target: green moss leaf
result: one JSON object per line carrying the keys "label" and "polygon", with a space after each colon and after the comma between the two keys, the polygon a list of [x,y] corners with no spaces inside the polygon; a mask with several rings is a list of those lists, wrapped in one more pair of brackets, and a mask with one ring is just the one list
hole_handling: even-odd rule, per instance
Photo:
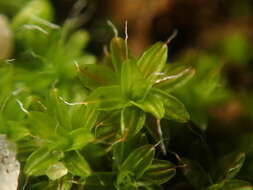
{"label": "green moss leaf", "polygon": [[150,166],[152,164],[152,160],[154,159],[155,150],[153,146],[151,145],[144,145],[134,150],[126,159],[120,167],[120,173],[123,172],[130,172],[137,179],[141,178],[145,172]]}
{"label": "green moss leaf", "polygon": [[92,63],[93,64],[87,63],[87,64],[84,62],[79,65],[78,74],[79,78],[83,84],[83,85],[89,89],[95,89],[99,87],[109,85],[116,84],[117,80],[115,73],[106,66],[104,65]]}
{"label": "green moss leaf", "polygon": [[155,88],[151,88],[153,93],[158,95],[161,100],[163,100],[164,107],[165,111],[165,118],[169,119],[170,120],[174,120],[178,122],[186,122],[188,121],[190,116],[183,103],[177,99],[177,98],[166,92]]}
{"label": "green moss leaf", "polygon": [[123,63],[126,59],[127,58],[126,51],[126,47],[125,42],[122,38],[116,37],[114,37],[111,41],[110,46],[110,50],[112,62],[114,69],[118,74],[121,72],[121,68]]}
{"label": "green moss leaf", "polygon": [[192,185],[196,188],[202,188],[207,186],[208,184],[209,186],[209,179],[207,174],[204,170],[197,162],[187,159],[183,159],[179,162],[184,166],[181,171],[183,171],[182,172],[186,178],[190,183]]}
{"label": "green moss leaf", "polygon": [[245,153],[240,153],[234,152],[236,153],[231,153],[225,156],[219,161],[218,166],[216,172],[216,179],[219,180],[227,179],[231,179],[237,175],[237,174],[240,170],[243,165],[243,164],[245,160]]}
{"label": "green moss leaf", "polygon": [[138,58],[137,64],[141,71],[147,79],[153,82],[158,78],[159,74],[164,68],[166,63],[167,57],[167,45],[164,43],[159,42],[155,44],[152,47],[145,51],[139,59]]}
{"label": "green moss leaf", "polygon": [[112,172],[96,172],[87,177],[86,180],[84,187],[84,189],[91,190],[97,189],[100,190],[106,190],[111,189],[109,190],[114,190],[116,189],[114,185],[114,183],[116,179],[116,173]]}
{"label": "green moss leaf", "polygon": [[127,98],[131,100],[137,100],[145,98],[150,89],[152,84],[147,81],[142,74],[136,64],[136,61],[134,60],[128,60],[124,62],[123,63],[121,74],[121,84],[122,94]]}
{"label": "green moss leaf", "polygon": [[155,87],[164,90],[168,92],[171,92],[176,89],[181,87],[187,83],[193,77],[195,73],[195,69],[192,67],[187,65],[177,64],[168,64],[170,65],[166,65],[166,70],[163,75],[160,76],[156,81]]}
{"label": "green moss leaf", "polygon": [[52,180],[56,180],[62,177],[68,173],[68,170],[67,169],[62,162],[58,162],[54,164],[49,166],[46,171],[46,175]]}
{"label": "green moss leaf", "polygon": [[207,188],[207,190],[252,190],[252,186],[249,182],[241,180],[233,179],[235,180],[227,180],[220,182],[222,183],[216,184],[215,184]]}
{"label": "green moss leaf", "polygon": [[91,169],[88,163],[82,155],[77,151],[71,151],[66,153],[65,152],[64,163],[65,165],[69,171],[71,173],[75,176],[79,176],[85,178],[89,175],[91,174]]}
{"label": "green moss leaf", "polygon": [[123,108],[126,104],[125,100],[122,97],[121,89],[120,86],[114,85],[112,86],[100,87],[93,91],[87,99],[87,102],[90,104],[96,105],[99,110],[111,110]]}
{"label": "green moss leaf", "polygon": [[33,175],[34,176],[45,175],[46,170],[52,165],[56,163],[63,157],[63,153],[62,152],[54,151],[49,151],[49,149],[45,148],[40,148],[31,154],[28,158],[25,165],[24,170],[25,174],[29,176]]}
{"label": "green moss leaf", "polygon": [[168,161],[162,160],[153,160],[152,164],[144,174],[141,180],[147,181],[147,183],[161,184],[165,183],[175,176],[176,174],[176,172],[175,165]]}
{"label": "green moss leaf", "polygon": [[131,106],[132,107],[127,107],[121,110],[121,131],[123,138],[124,138],[136,135],[142,128],[144,126],[145,120],[145,114],[141,109]]}
{"label": "green moss leaf", "polygon": [[115,167],[119,168],[132,151],[133,150],[148,143],[148,141],[146,135],[142,133],[142,134],[139,133],[138,135],[132,136],[121,142],[117,143],[113,146],[113,162],[115,165]]}
{"label": "green moss leaf", "polygon": [[132,104],[138,107],[144,111],[150,113],[155,117],[158,119],[160,119],[164,117],[165,111],[163,99],[156,93],[154,93],[151,91],[144,99],[137,102],[131,102]]}
{"label": "green moss leaf", "polygon": [[94,140],[94,138],[92,134],[91,135],[91,130],[88,128],[83,127],[81,128],[76,129],[72,131],[71,131],[69,135],[72,140],[72,144],[70,148],[67,150],[78,150],[82,148],[86,145]]}

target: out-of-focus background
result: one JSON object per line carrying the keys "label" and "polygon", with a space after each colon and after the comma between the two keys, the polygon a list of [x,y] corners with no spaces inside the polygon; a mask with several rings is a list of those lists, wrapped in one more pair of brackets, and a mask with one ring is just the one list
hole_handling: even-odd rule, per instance
{"label": "out-of-focus background", "polygon": [[[171,34],[173,30],[178,29],[178,37],[170,44],[170,56],[174,57],[190,49],[204,49],[215,46],[219,42],[225,41],[228,37],[236,34],[240,35],[247,40],[252,40],[252,16],[253,2],[249,0],[236,1],[236,0],[158,0],[108,0],[106,1],[98,0],[86,1],[82,1],[84,6],[82,18],[83,25],[90,33],[91,37],[90,50],[98,54],[102,52],[101,47],[111,39],[112,33],[106,22],[107,20],[111,20],[116,26],[123,36],[124,30],[124,24],[127,19],[130,45],[134,49],[134,54],[138,54],[144,49],[154,42],[160,40],[166,40]],[[61,22],[73,13],[72,6],[77,0],[57,0],[52,2],[56,8],[57,21]]]}

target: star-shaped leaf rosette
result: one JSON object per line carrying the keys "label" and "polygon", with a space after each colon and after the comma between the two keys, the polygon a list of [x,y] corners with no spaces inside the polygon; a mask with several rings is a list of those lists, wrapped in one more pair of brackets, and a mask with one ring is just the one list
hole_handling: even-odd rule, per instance
{"label": "star-shaped leaf rosette", "polygon": [[[92,105],[96,104],[97,108],[104,115],[104,119],[108,120],[115,115],[120,115],[120,119],[113,129],[110,130],[111,133],[106,136],[115,136],[121,140],[123,140],[138,133],[144,127],[147,114],[155,118],[157,122],[156,132],[162,143],[162,130],[160,124],[160,119],[174,120],[180,122],[187,122],[189,119],[189,115],[183,103],[170,93],[169,90],[182,85],[194,75],[195,71],[191,66],[167,64],[167,60],[168,50],[167,45],[170,40],[175,37],[175,33],[165,42],[158,42],[142,53],[138,59],[130,55],[130,50],[127,46],[127,39],[124,40],[116,35],[110,42],[109,52],[107,52],[103,63],[95,64],[85,64],[77,63],[77,68],[80,79],[85,87],[91,91],[86,101],[87,105]],[[98,137],[100,135],[99,131],[103,131],[105,123],[101,122],[101,126],[96,129]],[[165,146],[163,150],[165,153]]]}

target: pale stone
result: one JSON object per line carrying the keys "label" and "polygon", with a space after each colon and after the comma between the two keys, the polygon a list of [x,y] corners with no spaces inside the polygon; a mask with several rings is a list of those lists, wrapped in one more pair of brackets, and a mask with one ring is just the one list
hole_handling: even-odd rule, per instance
{"label": "pale stone", "polygon": [[1,135],[0,133],[0,182],[0,190],[16,190],[18,186],[18,178],[20,170],[20,165],[16,158],[15,144],[11,143],[7,140],[5,135]]}

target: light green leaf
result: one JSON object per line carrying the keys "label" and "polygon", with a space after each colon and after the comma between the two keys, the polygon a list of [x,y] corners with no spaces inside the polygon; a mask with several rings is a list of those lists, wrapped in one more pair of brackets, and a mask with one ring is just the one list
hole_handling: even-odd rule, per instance
{"label": "light green leaf", "polygon": [[78,74],[79,78],[84,86],[92,90],[97,88],[103,86],[109,85],[116,84],[117,80],[117,79],[114,72],[107,67],[106,65],[98,64],[85,64],[80,63],[78,69]]}
{"label": "light green leaf", "polygon": [[187,65],[177,64],[171,64],[167,65],[167,68],[163,75],[160,76],[156,81],[155,87],[166,91],[169,92],[170,92],[182,86],[188,82],[194,75],[195,73],[195,69],[192,67]]}
{"label": "light green leaf", "polygon": [[52,138],[59,135],[56,132],[57,125],[57,121],[51,116],[46,113],[42,112],[38,112],[32,111],[33,112],[29,112],[28,119],[29,125],[29,129],[33,135],[37,136],[43,139],[47,139]]}
{"label": "light green leaf", "polygon": [[131,101],[132,104],[138,107],[144,111],[150,113],[155,117],[158,119],[160,119],[164,117],[165,111],[163,100],[157,93],[153,93],[152,91],[144,98],[146,99],[136,102]]}
{"label": "light green leaf", "polygon": [[[71,35],[67,41],[65,45],[65,51],[69,56],[74,57],[80,56],[82,54],[82,50],[84,49],[87,44],[87,43],[89,40],[89,34],[84,30],[78,30],[71,34]],[[76,51],[73,51],[74,50]]]}
{"label": "light green leaf", "polygon": [[11,92],[13,88],[13,80],[14,74],[12,65],[5,65],[7,66],[0,67],[0,77],[1,75],[0,82],[1,89],[0,94],[0,110],[2,111],[4,107],[5,106],[9,96],[11,95]]}
{"label": "light green leaf", "polygon": [[134,60],[128,60],[124,62],[123,63],[121,74],[121,84],[122,94],[128,99],[137,101],[135,100],[144,99],[150,89],[152,84],[153,83],[150,83],[145,79],[143,75],[140,71],[136,64],[136,61]]}
{"label": "light green leaf", "polygon": [[159,89],[153,88],[152,87],[152,92],[156,94],[163,100],[163,102],[165,110],[165,118],[175,120],[179,122],[186,122],[188,121],[190,116],[185,107],[184,104],[175,97],[168,93]]}
{"label": "light green leaf", "polygon": [[8,138],[12,140],[17,141],[29,135],[30,133],[26,126],[25,127],[25,123],[20,121],[19,122],[15,121],[8,121],[7,124],[8,128],[7,126],[7,134]]}
{"label": "light green leaf", "polygon": [[115,71],[119,74],[121,72],[121,68],[123,63],[127,58],[126,51],[126,47],[125,42],[122,38],[116,37],[114,37],[111,41],[110,46],[110,50],[112,61],[114,68]]}
{"label": "light green leaf", "polygon": [[[12,23],[12,27],[15,33],[16,43],[26,51],[29,51],[40,55],[43,53],[45,53],[48,48],[48,44],[50,43],[49,36],[50,32],[58,28],[59,27],[49,22],[53,20],[54,15],[53,11],[52,6],[49,0],[32,0],[31,2],[27,3],[25,7],[13,18]],[[34,61],[34,57],[28,60],[30,62]]]}
{"label": "light green leaf", "polygon": [[147,79],[153,82],[157,79],[160,73],[164,68],[166,63],[167,57],[167,44],[159,42],[155,44],[150,48],[143,53],[142,56],[138,59],[137,64],[141,71]]}
{"label": "light green leaf", "polygon": [[[19,27],[25,24],[36,24],[40,23],[35,19],[38,18],[48,20],[52,20],[53,14],[52,6],[48,0],[34,0],[29,3],[27,3],[25,7],[13,18],[12,24],[13,28],[18,29],[18,27]],[[34,18],[35,17],[37,18]]]}
{"label": "light green leaf", "polygon": [[72,140],[72,144],[70,148],[67,150],[78,150],[82,148],[89,143],[94,140],[94,138],[92,134],[91,135],[91,130],[88,128],[83,127],[81,128],[76,129],[72,131],[71,131],[69,135]]}
{"label": "light green leaf", "polygon": [[81,106],[77,106],[75,110],[73,110],[71,118],[71,122],[74,129],[80,128],[82,127],[90,129],[94,126],[97,120],[98,112],[93,105],[79,105]]}
{"label": "light green leaf", "polygon": [[52,180],[56,180],[62,177],[68,173],[68,170],[67,169],[62,162],[58,162],[54,164],[49,166],[46,171],[46,175]]}
{"label": "light green leaf", "polygon": [[50,166],[56,163],[63,157],[63,153],[58,151],[50,151],[46,148],[40,148],[31,154],[28,158],[25,164],[24,171],[26,175],[31,176],[31,175],[35,176],[44,175],[46,171],[49,167]]}
{"label": "light green leaf", "polygon": [[101,110],[110,110],[119,109],[125,106],[126,102],[125,101],[122,97],[120,86],[115,85],[113,86],[100,87],[94,90],[87,99],[87,102],[90,104],[97,105],[98,109]]}
{"label": "light green leaf", "polygon": [[53,111],[52,112],[52,116],[53,114],[54,116],[59,123],[59,130],[66,131],[70,131],[72,128],[70,120],[70,116],[67,105],[61,100],[60,99],[58,95],[57,89],[52,89],[49,96],[49,103],[50,107],[49,108],[49,112]]}

